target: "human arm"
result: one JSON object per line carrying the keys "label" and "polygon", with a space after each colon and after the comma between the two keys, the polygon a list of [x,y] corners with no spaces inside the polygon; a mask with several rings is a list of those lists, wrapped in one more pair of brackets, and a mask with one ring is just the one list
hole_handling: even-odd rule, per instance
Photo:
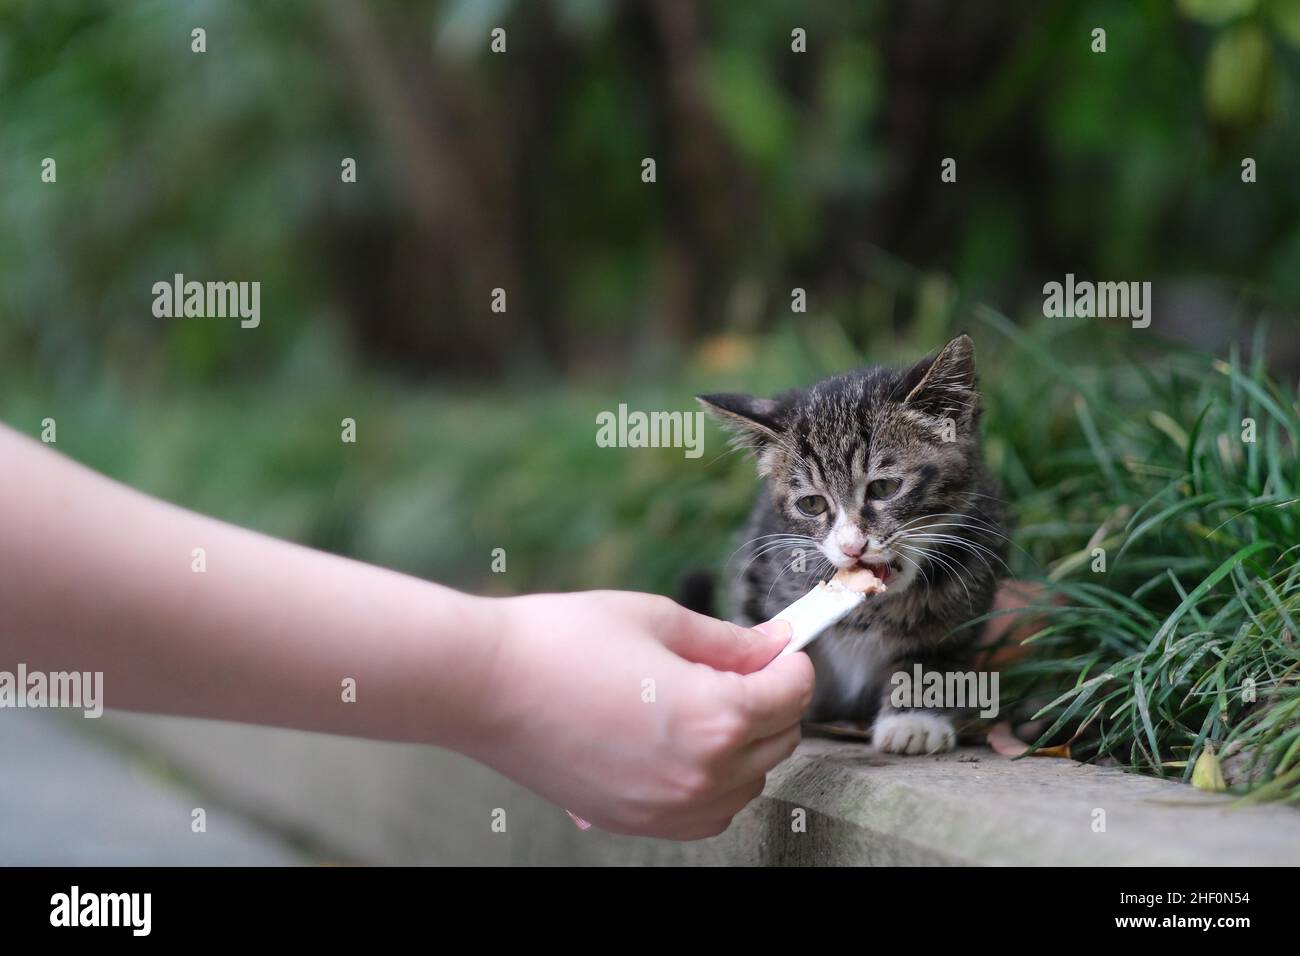
{"label": "human arm", "polygon": [[[764,666],[784,643],[784,628],[769,636],[693,614],[660,597],[614,592],[493,599],[472,596],[401,574],[262,535],[162,502],[105,478],[8,429],[0,431],[0,669],[25,661],[29,669],[103,671],[107,706],[445,746],[472,756],[591,820],[616,831],[690,837],[716,832],[761,787],[763,775],[798,742],[798,716],[812,691],[811,666],[803,654]],[[354,702],[342,692],[345,679],[356,681]],[[645,680],[653,680],[654,700],[645,700]]]}

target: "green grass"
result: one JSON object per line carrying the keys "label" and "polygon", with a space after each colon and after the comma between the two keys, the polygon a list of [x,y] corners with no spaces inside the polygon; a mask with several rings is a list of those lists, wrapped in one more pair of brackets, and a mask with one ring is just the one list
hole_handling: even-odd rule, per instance
{"label": "green grass", "polygon": [[[1106,757],[1134,770],[1188,781],[1206,743],[1233,756],[1240,793],[1300,803],[1300,511],[1297,506],[1300,405],[1265,369],[1263,339],[1257,340],[1253,364],[1166,349],[1134,360],[1104,349],[1087,364],[1064,362],[1063,355],[1089,355],[1066,348],[1048,332],[1030,333],[985,310],[979,317],[1013,346],[1025,370],[1016,385],[1004,385],[991,431],[1012,446],[1000,464],[1023,522],[1019,535],[1055,603],[1044,602],[1042,629],[1028,641],[1033,651],[1006,674],[1008,686],[1023,699],[1050,699],[1036,714],[1049,722],[1037,746],[1089,729],[1072,748],[1076,758]],[[1031,447],[1026,440],[1041,431],[1067,405],[1074,414],[1074,428]],[[1047,457],[1031,465],[1016,459],[1032,447]]]}

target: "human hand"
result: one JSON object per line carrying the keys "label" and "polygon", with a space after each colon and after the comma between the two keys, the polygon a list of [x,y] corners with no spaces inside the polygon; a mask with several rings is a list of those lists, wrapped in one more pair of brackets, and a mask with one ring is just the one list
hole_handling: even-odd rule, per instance
{"label": "human hand", "polygon": [[626,592],[586,592],[501,599],[500,640],[489,677],[487,708],[494,716],[476,757],[549,799],[612,832],[698,840],[724,831],[736,813],[762,792],[767,772],[792,753],[800,740],[799,720],[813,693],[813,668],[804,653],[771,661],[789,639],[789,626],[780,621],[750,630],[688,611],[666,598]]}

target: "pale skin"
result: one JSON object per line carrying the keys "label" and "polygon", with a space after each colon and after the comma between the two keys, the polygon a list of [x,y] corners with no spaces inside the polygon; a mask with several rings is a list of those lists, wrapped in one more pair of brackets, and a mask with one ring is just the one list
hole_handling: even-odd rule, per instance
{"label": "pale skin", "polygon": [[[0,426],[0,669],[103,671],[107,707],[227,720],[448,747],[480,761],[598,826],[619,833],[693,839],[716,835],[762,790],[766,773],[792,753],[799,740],[799,719],[814,689],[812,665],[802,652],[773,661],[790,636],[784,621],[750,630],[687,611],[665,598],[628,592],[592,592],[483,599],[378,567],[281,541],[164,503],[94,473],[35,441]],[[342,700],[347,678],[356,681],[355,703]],[[203,548],[206,571],[194,572],[195,548]]]}

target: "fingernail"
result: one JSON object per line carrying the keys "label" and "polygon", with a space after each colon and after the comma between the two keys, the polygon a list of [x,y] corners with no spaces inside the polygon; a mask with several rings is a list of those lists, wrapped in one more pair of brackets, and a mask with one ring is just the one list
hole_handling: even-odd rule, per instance
{"label": "fingernail", "polygon": [[766,636],[776,638],[788,643],[792,635],[792,628],[788,621],[781,619],[776,619],[756,625],[754,629]]}
{"label": "fingernail", "polygon": [[576,815],[571,812],[566,810],[566,814],[570,817],[580,830],[585,831],[589,829],[592,825],[591,823]]}

